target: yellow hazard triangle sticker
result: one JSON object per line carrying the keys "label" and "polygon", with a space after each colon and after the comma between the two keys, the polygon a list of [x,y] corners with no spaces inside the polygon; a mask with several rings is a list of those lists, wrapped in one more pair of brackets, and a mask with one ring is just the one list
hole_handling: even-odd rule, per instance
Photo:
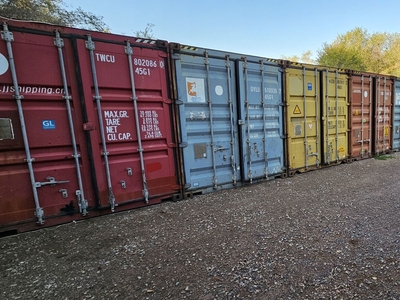
{"label": "yellow hazard triangle sticker", "polygon": [[294,110],[293,113],[294,114],[301,114],[301,113],[300,109],[298,105],[296,105]]}

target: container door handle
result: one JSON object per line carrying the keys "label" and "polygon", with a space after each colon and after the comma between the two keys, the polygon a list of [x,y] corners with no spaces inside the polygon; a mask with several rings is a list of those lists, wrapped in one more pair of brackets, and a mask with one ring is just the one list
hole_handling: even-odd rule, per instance
{"label": "container door handle", "polygon": [[58,181],[53,177],[47,176],[46,179],[50,181],[44,182],[36,182],[34,186],[38,188],[45,185],[49,185],[54,186],[57,184],[69,183],[69,180],[64,180]]}

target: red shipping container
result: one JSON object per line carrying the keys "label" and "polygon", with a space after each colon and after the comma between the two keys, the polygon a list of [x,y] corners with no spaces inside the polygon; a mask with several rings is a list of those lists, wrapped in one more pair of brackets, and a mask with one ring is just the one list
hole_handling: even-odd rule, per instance
{"label": "red shipping container", "polygon": [[370,74],[357,72],[353,72],[350,74],[349,87],[350,109],[349,113],[350,117],[350,123],[349,150],[351,158],[356,159],[362,159],[372,157],[372,147],[373,143],[372,139],[373,127],[373,102],[374,96],[373,81],[374,77]]}
{"label": "red shipping container", "polygon": [[383,75],[376,75],[374,81],[375,94],[374,105],[374,111],[375,117],[373,137],[374,142],[373,147],[373,153],[376,155],[392,152],[392,121],[393,91],[394,81],[392,77]]}
{"label": "red shipping container", "polygon": [[2,19],[3,27],[0,49],[0,231],[13,230],[21,231],[30,229],[38,223],[47,226],[66,222],[111,211],[158,203],[163,199],[181,196],[176,174],[176,150],[173,109],[169,94],[168,78],[169,71],[167,42],[130,38],[122,36],[28,22],[21,22]]}

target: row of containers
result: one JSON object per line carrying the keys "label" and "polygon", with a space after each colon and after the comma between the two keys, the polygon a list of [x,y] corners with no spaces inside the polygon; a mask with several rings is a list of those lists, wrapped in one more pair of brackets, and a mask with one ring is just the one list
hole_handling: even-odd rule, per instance
{"label": "row of containers", "polygon": [[400,148],[400,80],[388,76],[327,68],[182,45],[159,40],[149,40],[29,22],[3,20],[0,45],[0,232],[19,232],[112,212],[159,203],[167,199],[177,200],[199,193],[205,193],[275,178],[386,153]]}

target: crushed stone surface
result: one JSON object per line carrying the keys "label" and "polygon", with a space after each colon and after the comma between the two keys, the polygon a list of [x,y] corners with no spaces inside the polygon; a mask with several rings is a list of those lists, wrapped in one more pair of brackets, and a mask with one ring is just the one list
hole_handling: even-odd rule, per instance
{"label": "crushed stone surface", "polygon": [[273,180],[199,196],[190,199],[147,207],[6,237],[0,239],[0,299],[8,299],[250,299],[400,299],[400,153],[394,153],[382,159],[372,158],[301,174],[289,178]]}

